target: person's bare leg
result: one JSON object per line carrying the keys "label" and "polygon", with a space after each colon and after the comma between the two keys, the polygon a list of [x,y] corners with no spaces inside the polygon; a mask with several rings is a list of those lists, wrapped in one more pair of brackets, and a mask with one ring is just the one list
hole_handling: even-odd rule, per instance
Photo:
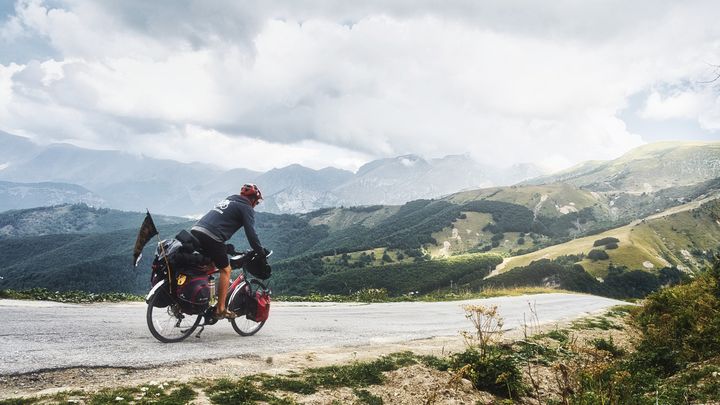
{"label": "person's bare leg", "polygon": [[221,314],[225,311],[227,294],[230,281],[231,268],[230,264],[228,266],[220,270],[218,285],[218,298],[217,309],[216,313]]}

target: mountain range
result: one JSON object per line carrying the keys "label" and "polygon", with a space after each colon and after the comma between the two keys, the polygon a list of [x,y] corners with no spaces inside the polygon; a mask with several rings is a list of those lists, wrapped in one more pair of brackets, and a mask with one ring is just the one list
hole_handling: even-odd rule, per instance
{"label": "mountain range", "polygon": [[[214,167],[151,159],[109,151],[92,151],[65,145],[37,146],[22,138],[6,136],[8,149],[0,149],[0,158],[5,159],[0,175],[32,183],[0,183],[0,192],[21,202],[17,196],[47,195],[49,203],[54,187],[65,192],[49,206],[68,196],[81,203],[0,212],[0,288],[27,288],[35,286],[94,291],[142,292],[147,288],[147,262],[137,271],[131,270],[129,257],[142,213],[99,208],[129,196],[144,204],[147,200],[169,209],[185,196],[205,196],[183,206],[195,209],[225,195],[224,186],[238,178],[267,181],[265,208],[276,212],[259,212],[255,218],[262,243],[273,249],[273,289],[282,294],[349,293],[362,288],[384,288],[395,295],[416,291],[429,293],[449,284],[475,289],[501,285],[544,285],[617,297],[637,297],[702,270],[720,249],[720,142],[657,143],[641,146],[614,160],[589,162],[559,173],[527,180],[512,186],[471,186],[500,175],[462,155],[428,160],[410,155],[370,162],[354,173],[336,169],[314,170],[295,165],[262,173],[241,169],[223,171]],[[187,218],[155,215],[162,237],[169,237],[193,224]],[[240,231],[231,241],[242,249],[248,245]],[[532,173],[532,167],[517,167],[518,180]],[[147,178],[146,171],[169,170],[166,175]],[[36,183],[46,175],[64,183]],[[162,198],[169,188],[178,193],[172,199]],[[126,167],[128,172],[113,173],[113,167]],[[418,197],[426,193],[441,196],[430,199]],[[146,257],[152,253],[152,243],[147,246]],[[445,178],[452,168],[456,178]],[[192,179],[192,187],[179,180]],[[393,198],[411,199],[402,204]],[[457,190],[445,194],[445,187]],[[143,190],[142,184],[155,190]]]}
{"label": "mountain range", "polygon": [[[623,182],[611,182],[619,178],[613,161],[597,165],[591,181],[584,181],[586,170],[573,177],[578,183],[562,182],[481,188],[453,193],[438,199],[418,199],[402,204],[329,207],[293,215],[259,212],[256,219],[258,234],[265,245],[273,249],[273,289],[281,294],[349,293],[366,287],[385,288],[392,294],[404,294],[410,291],[432,292],[450,283],[472,289],[495,285],[545,285],[618,297],[637,297],[685,274],[700,272],[720,247],[720,176],[701,168],[718,157],[702,151],[717,151],[716,143],[680,146],[674,144],[656,145],[629,152],[617,161],[624,162]],[[142,214],[76,204],[11,211],[0,214],[0,275],[3,288],[28,288],[34,286],[95,291],[122,291],[140,293],[147,289],[147,260],[138,271],[131,270],[129,257]],[[186,218],[155,216],[162,237],[168,237],[192,225]],[[230,241],[242,249],[248,246],[241,231]],[[658,167],[684,165],[685,172],[663,171]],[[654,190],[640,191],[634,185],[648,183]],[[692,156],[706,156],[693,168]],[[152,255],[152,242],[144,255]],[[378,167],[364,168],[370,173]]]}
{"label": "mountain range", "polygon": [[[266,199],[258,210],[276,213],[307,212],[325,207],[376,204],[401,204],[418,198],[435,198],[465,189],[511,184],[543,174],[539,168],[530,164],[516,165],[502,170],[479,164],[467,155],[457,155],[436,159],[424,159],[414,154],[372,161],[362,166],[356,173],[331,167],[317,170],[295,164],[262,172],[245,169],[224,170],[212,165],[157,159],[109,150],[91,150],[67,144],[38,145],[26,138],[0,132],[0,180],[15,183],[14,188],[41,189],[53,195],[44,202],[29,198],[5,202],[7,193],[0,193],[0,207],[23,208],[55,204],[82,202],[92,205],[140,212],[146,208],[154,212],[172,215],[192,216],[202,214],[219,200],[235,192],[245,181],[260,185]],[[63,200],[59,197],[66,194],[70,184],[86,189],[88,193],[78,191]],[[64,183],[55,187],[47,182]]]}

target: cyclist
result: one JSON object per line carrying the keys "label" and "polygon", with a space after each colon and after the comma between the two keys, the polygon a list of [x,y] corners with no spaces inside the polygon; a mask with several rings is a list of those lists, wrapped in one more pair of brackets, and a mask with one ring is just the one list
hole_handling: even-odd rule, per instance
{"label": "cyclist", "polygon": [[218,298],[218,302],[215,314],[216,318],[234,318],[235,314],[224,308],[230,279],[231,269],[229,262],[225,243],[231,238],[236,231],[243,227],[248,241],[251,247],[260,257],[264,258],[267,252],[262,246],[254,228],[254,208],[262,199],[262,195],[256,184],[244,184],[241,189],[240,194],[231,195],[217,204],[192,227],[191,232],[199,241],[205,255],[210,257],[216,268],[220,270]]}

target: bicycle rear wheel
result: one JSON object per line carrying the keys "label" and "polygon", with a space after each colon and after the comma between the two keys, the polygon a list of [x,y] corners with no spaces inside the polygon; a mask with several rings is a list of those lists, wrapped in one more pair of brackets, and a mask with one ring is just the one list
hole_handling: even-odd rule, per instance
{"label": "bicycle rear wheel", "polygon": [[[175,300],[171,296],[164,284],[158,288],[156,288],[147,301],[148,305],[146,317],[148,327],[152,335],[161,342],[166,343],[172,343],[182,341],[193,333],[202,318],[202,314],[184,314]],[[169,302],[171,303],[164,307],[158,307],[154,305],[157,303],[164,303]],[[161,283],[165,283],[164,279]]]}
{"label": "bicycle rear wheel", "polygon": [[[266,321],[257,322],[247,317],[244,313],[245,307],[245,301],[242,299],[253,299],[247,295],[247,293],[248,285],[244,283],[238,286],[237,291],[233,291],[228,301],[227,308],[231,311],[242,315],[230,320],[233,329],[241,336],[251,336],[258,332],[264,325]],[[264,291],[268,290],[267,286],[258,279],[251,279],[249,285],[250,289],[253,293],[259,290]],[[241,295],[246,295],[245,298]]]}

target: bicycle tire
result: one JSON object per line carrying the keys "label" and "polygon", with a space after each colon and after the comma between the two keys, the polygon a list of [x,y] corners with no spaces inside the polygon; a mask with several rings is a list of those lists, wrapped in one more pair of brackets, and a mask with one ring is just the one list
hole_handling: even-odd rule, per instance
{"label": "bicycle tire", "polygon": [[[192,334],[198,326],[203,314],[190,315],[182,313],[179,306],[172,297],[168,298],[169,292],[162,284],[160,287],[155,289],[147,299],[148,308],[146,314],[146,319],[148,327],[152,335],[159,341],[165,343],[174,343],[182,341]],[[165,307],[154,307],[155,300],[166,299],[170,298],[171,304]],[[171,336],[174,332],[178,334],[175,337]],[[166,327],[171,327],[166,332]],[[164,279],[161,283],[165,283]],[[157,314],[157,319],[154,318]]]}
{"label": "bicycle tire", "polygon": [[[251,336],[257,333],[264,325],[267,321],[256,322],[252,320],[248,319],[246,315],[243,315],[236,318],[229,320],[235,332],[242,336]],[[238,308],[237,304],[233,305],[233,297],[237,302],[238,294],[242,293],[240,289],[244,288],[246,284],[242,283],[236,288],[238,289],[237,293],[231,294],[228,300],[227,308],[232,311]],[[251,291],[263,290],[267,291],[268,287],[258,279],[251,279],[249,282],[251,286]]]}

